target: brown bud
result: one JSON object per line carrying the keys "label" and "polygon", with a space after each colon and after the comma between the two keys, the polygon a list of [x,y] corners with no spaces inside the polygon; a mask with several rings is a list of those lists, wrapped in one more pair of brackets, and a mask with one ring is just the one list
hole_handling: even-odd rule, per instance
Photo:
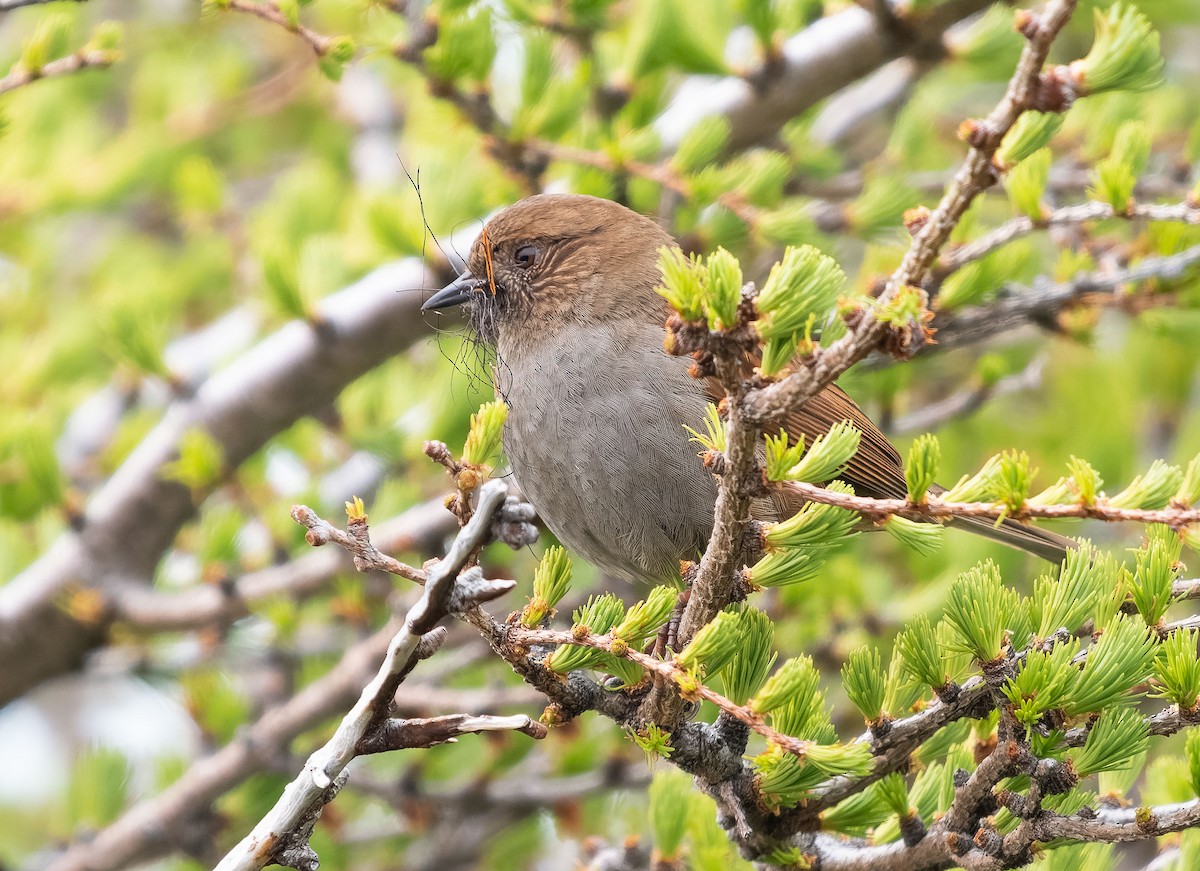
{"label": "brown bud", "polygon": [[930,209],[922,205],[905,210],[903,217],[904,224],[910,235],[915,237],[926,225],[931,215]]}
{"label": "brown bud", "polygon": [[1033,39],[1038,36],[1041,30],[1041,18],[1033,12],[1027,9],[1018,9],[1014,15],[1014,29],[1027,39]]}
{"label": "brown bud", "polygon": [[981,148],[987,141],[989,129],[985,122],[975,119],[966,119],[960,124],[957,132],[958,138],[974,148]]}

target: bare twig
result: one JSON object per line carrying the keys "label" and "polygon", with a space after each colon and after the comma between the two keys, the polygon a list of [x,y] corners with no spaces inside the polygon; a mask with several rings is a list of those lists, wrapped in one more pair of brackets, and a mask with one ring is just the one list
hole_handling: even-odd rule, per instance
{"label": "bare twig", "polygon": [[1038,221],[1025,216],[1013,219],[992,231],[945,254],[935,271],[939,280],[955,272],[964,266],[1036,230],[1106,219],[1140,220],[1200,224],[1200,206],[1186,201],[1174,204],[1132,204],[1124,211],[1118,211],[1106,202],[1091,201],[1082,204],[1055,209]]}
{"label": "bare twig", "polygon": [[[266,567],[219,585],[207,584],[173,593],[152,590],[143,584],[116,586],[107,591],[106,617],[140,632],[157,632],[196,629],[232,621],[247,615],[254,604],[280,596],[301,601],[322,591],[350,562],[342,548],[310,553],[282,564]],[[414,507],[395,518],[376,527],[376,537],[383,550],[401,552],[416,548],[425,549],[456,529],[457,523],[438,498]],[[409,574],[420,574],[420,582],[424,582],[424,572],[406,565]]]}
{"label": "bare twig", "polygon": [[511,581],[486,580],[477,572],[462,572],[464,565],[485,541],[493,517],[503,503],[508,487],[501,481],[491,481],[480,488],[478,511],[455,540],[445,558],[430,569],[422,595],[408,613],[399,631],[393,636],[380,669],[330,740],[310,756],[302,772],[285,790],[278,802],[245,839],[222,859],[217,871],[256,870],[282,860],[281,848],[290,852],[299,849],[290,836],[329,800],[328,790],[343,774],[347,764],[367,746],[373,752],[396,741],[374,734],[386,721],[387,709],[398,685],[409,668],[421,638],[435,628],[446,616],[503,594],[516,585]]}
{"label": "bare twig", "polygon": [[272,2],[257,3],[250,0],[227,0],[222,5],[228,8],[255,16],[278,26],[300,37],[307,43],[317,57],[323,57],[329,50],[334,40],[300,24],[289,21],[277,5]]}
{"label": "bare twig", "polygon": [[983,383],[962,389],[939,401],[928,404],[898,418],[890,426],[884,427],[890,434],[899,435],[928,432],[936,429],[949,422],[967,417],[980,409],[992,398],[1033,389],[1041,385],[1046,363],[1046,356],[1038,356],[1020,372],[1006,376],[993,383]]}
{"label": "bare twig", "polygon": [[30,69],[18,65],[6,76],[0,79],[0,95],[41,79],[68,75],[85,69],[108,67],[120,59],[120,53],[115,51],[85,49],[74,54],[51,61],[35,69]]}
{"label": "bare twig", "polygon": [[[55,2],[55,0],[0,0],[0,12],[5,12],[28,6],[44,4],[51,2]],[[76,0],[76,2],[86,2],[86,0]]]}

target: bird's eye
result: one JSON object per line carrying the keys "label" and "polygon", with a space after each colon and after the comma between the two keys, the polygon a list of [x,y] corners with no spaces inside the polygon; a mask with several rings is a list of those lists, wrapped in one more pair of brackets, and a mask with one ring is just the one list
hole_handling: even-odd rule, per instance
{"label": "bird's eye", "polygon": [[522,269],[527,269],[535,265],[540,255],[540,251],[538,247],[534,245],[524,245],[517,249],[514,255],[515,264]]}

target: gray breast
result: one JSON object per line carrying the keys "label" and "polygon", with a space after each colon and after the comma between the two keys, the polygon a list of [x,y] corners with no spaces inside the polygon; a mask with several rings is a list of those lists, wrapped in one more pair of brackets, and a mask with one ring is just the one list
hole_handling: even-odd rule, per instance
{"label": "gray breast", "polygon": [[[571,549],[604,570],[629,579],[663,583],[678,576],[679,559],[696,559],[711,532],[716,485],[696,456],[698,448],[689,442],[683,425],[700,427],[706,402],[697,383],[686,374],[687,362],[661,353],[661,328],[628,324],[573,325],[573,329],[540,336],[535,347],[513,348],[500,341],[496,386],[510,406],[504,446],[517,480],[550,530]],[[648,348],[656,357],[655,375],[634,360],[634,352],[644,360]]]}

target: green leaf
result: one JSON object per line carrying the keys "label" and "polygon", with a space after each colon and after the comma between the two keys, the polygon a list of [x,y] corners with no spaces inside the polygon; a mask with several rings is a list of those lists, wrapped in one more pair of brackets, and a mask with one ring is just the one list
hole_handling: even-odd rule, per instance
{"label": "green leaf", "polygon": [[1038,150],[1011,169],[1004,178],[1004,185],[1011,202],[1018,212],[1036,221],[1042,219],[1044,210],[1042,200],[1048,181],[1050,168],[1053,158],[1050,148],[1043,148]]}
{"label": "green leaf", "polygon": [[1179,489],[1183,481],[1183,472],[1176,466],[1170,465],[1161,460],[1155,460],[1145,474],[1139,475],[1122,491],[1108,500],[1112,507],[1122,509],[1139,509],[1156,510],[1166,507],[1172,497]]}
{"label": "green leaf", "polygon": [[1079,644],[1075,638],[1067,642],[1056,644],[1048,651],[1040,647],[1028,651],[1018,673],[1005,684],[1002,690],[1011,703],[1014,717],[1030,731],[1035,727],[1046,713],[1064,705],[1078,672],[1072,661],[1078,652]]}
{"label": "green leaf", "polygon": [[67,818],[72,829],[97,831],[114,822],[127,805],[131,769],[124,755],[116,749],[96,746],[87,749],[75,759],[67,789]]}
{"label": "green leaf", "polygon": [[655,772],[648,790],[650,823],[656,849],[666,862],[673,862],[680,857],[689,820],[690,801],[693,790],[690,777],[677,769],[663,768]]}
{"label": "green leaf", "polygon": [[900,665],[904,672],[924,684],[935,689],[939,689],[946,685],[948,680],[937,641],[937,634],[925,615],[918,615],[895,639],[895,649],[900,657]]}
{"label": "green leaf", "polygon": [[1104,571],[1103,559],[1088,542],[1081,542],[1080,548],[1068,550],[1057,579],[1044,575],[1035,580],[1031,606],[1035,637],[1042,639],[1048,638],[1060,629],[1075,633],[1091,615],[1101,592],[1101,586],[1110,581],[1110,575]]}
{"label": "green leaf", "polygon": [[686,258],[679,248],[665,246],[659,249],[658,268],[662,278],[662,284],[655,289],[685,321],[700,321],[703,315],[704,284],[708,275],[699,259],[694,255]]}
{"label": "green leaf", "polygon": [[718,613],[714,619],[700,629],[675,659],[678,666],[688,671],[700,671],[707,679],[716,676],[734,659],[740,647],[739,627],[742,619],[739,612],[727,609]]}
{"label": "green leaf", "polygon": [[646,644],[668,620],[676,603],[678,592],[673,586],[664,585],[653,588],[646,598],[628,609],[623,619],[612,631],[613,636],[626,642],[630,647],[639,648]]}
{"label": "green leaf", "polygon": [[989,560],[978,564],[970,570],[960,575],[951,588],[946,606],[946,619],[954,629],[961,647],[982,663],[994,662],[1002,654],[1007,631],[1011,629],[1020,603],[1017,593],[1003,584],[998,568]]}
{"label": "green leaf", "polygon": [[452,81],[463,78],[476,82],[484,82],[489,75],[496,50],[496,44],[492,29],[491,9],[478,8],[466,14],[450,14],[441,16],[438,21],[438,38],[436,43],[425,51],[423,57],[425,65],[434,76],[443,80]]}
{"label": "green leaf", "polygon": [[694,126],[685,134],[671,159],[671,166],[678,172],[685,174],[698,172],[711,164],[724,152],[731,135],[731,130],[728,120],[718,115]]}
{"label": "green leaf", "polygon": [[224,448],[209,433],[199,428],[191,428],[181,437],[179,447],[179,458],[164,465],[161,475],[164,479],[178,481],[194,491],[205,490],[220,480],[224,470]]}
{"label": "green leaf", "polygon": [[704,305],[710,330],[730,330],[738,324],[738,308],[741,302],[743,282],[741,267],[736,258],[723,248],[719,247],[716,251],[708,257]]}
{"label": "green leaf", "polygon": [[752,608],[746,608],[740,613],[737,629],[741,642],[736,652],[726,667],[721,671],[720,676],[724,695],[736,704],[743,705],[761,687],[776,659],[776,655],[771,650],[773,635],[773,623],[769,616],[763,612]]}
{"label": "green leaf", "polygon": [[800,461],[785,474],[786,480],[816,483],[831,481],[842,474],[860,446],[862,433],[847,420],[836,422],[826,433],[814,439]]}
{"label": "green leaf", "polygon": [[1135,710],[1125,707],[1117,707],[1103,712],[1090,730],[1083,748],[1071,752],[1071,761],[1075,771],[1081,778],[1102,771],[1118,770],[1127,766],[1137,754],[1145,752],[1149,742],[1149,731],[1146,722]]}
{"label": "green leaf", "polygon": [[[857,513],[830,505],[816,502],[806,502],[801,510],[786,520],[770,526],[764,536],[765,543],[771,548],[805,548],[816,549],[832,547],[855,535],[854,529],[858,521]],[[854,492],[849,485],[834,481],[827,489],[836,492]]]}
{"label": "green leaf", "polygon": [[877,723],[882,716],[886,690],[886,680],[878,650],[862,645],[851,652],[841,670],[841,676],[848,698],[861,711],[867,723]]}
{"label": "green leaf", "polygon": [[882,524],[882,529],[903,546],[922,556],[929,556],[940,550],[945,536],[945,527],[935,522],[921,522],[894,515],[887,518]]}
{"label": "green leaf", "polygon": [[503,400],[495,400],[484,404],[471,416],[469,433],[462,451],[462,462],[473,465],[486,465],[499,453],[505,424],[509,408]]}
{"label": "green leaf", "polygon": [[947,502],[970,502],[993,501],[997,490],[1001,459],[998,455],[988,459],[980,471],[971,477],[964,476],[951,488],[942,495],[942,499]]}
{"label": "green leaf", "polygon": [[1186,730],[1186,738],[1185,745],[1190,783],[1194,794],[1200,798],[1200,728],[1193,727]]}
{"label": "green leaf", "polygon": [[1194,711],[1200,698],[1200,662],[1197,658],[1197,646],[1200,641],[1200,631],[1194,629],[1176,629],[1160,644],[1155,660],[1154,672],[1160,688],[1151,694],[1169,699],[1184,712]]}
{"label": "green leaf", "polygon": [[765,714],[790,705],[804,711],[815,702],[820,702],[820,696],[817,691],[819,686],[819,676],[810,657],[802,656],[786,660],[754,696],[749,703],[749,707],[758,714]]}
{"label": "green leaf", "polygon": [[726,450],[726,429],[718,408],[715,404],[709,403],[706,408],[703,433],[688,426],[683,427],[691,436],[689,441],[697,444],[706,451],[722,453]]}
{"label": "green leaf", "polygon": [[1119,213],[1125,212],[1131,204],[1138,177],[1145,169],[1151,148],[1150,135],[1141,121],[1130,121],[1121,126],[1117,133],[1112,150],[1108,156],[1096,164],[1092,176],[1092,184],[1088,192],[1089,196],[1109,204]]}
{"label": "green leaf", "polygon": [[[590,597],[583,607],[576,610],[573,616],[573,631],[593,635],[606,635],[624,616],[624,604],[610,592],[597,597]],[[545,660],[545,665],[555,672],[564,673],[583,668],[593,668],[611,659],[611,655],[602,650],[578,645],[564,644],[556,648]]]}
{"label": "green leaf", "polygon": [[1146,17],[1131,4],[1117,2],[1103,12],[1098,6],[1093,10],[1096,35],[1093,45],[1087,56],[1070,67],[1082,94],[1094,94],[1115,90],[1144,91],[1157,87],[1162,81],[1163,60],[1160,52],[1159,35]]}
{"label": "green leaf", "polygon": [[1090,649],[1083,669],[1079,674],[1063,707],[1068,716],[1075,716],[1108,708],[1122,698],[1129,689],[1146,680],[1153,668],[1156,650],[1155,640],[1140,619],[1119,614],[1105,626],[1099,639]]}
{"label": "green leaf", "polygon": [[916,504],[922,504],[925,500],[928,490],[935,482],[940,461],[940,443],[935,435],[925,434],[916,439],[910,448],[905,466],[905,476],[909,499]]}
{"label": "green leaf", "polygon": [[759,317],[755,327],[765,343],[762,371],[767,376],[776,375],[790,362],[802,342],[810,338],[815,324],[822,322],[831,314],[839,292],[845,281],[845,275],[835,261],[810,245],[786,249],[782,260],[774,266],[755,302]]}
{"label": "green leaf", "polygon": [[1163,525],[1155,525],[1148,528],[1147,542],[1135,552],[1136,571],[1129,578],[1129,591],[1133,602],[1147,626],[1157,626],[1174,600],[1173,587],[1177,572],[1176,565],[1183,544],[1173,530]]}
{"label": "green leaf", "polygon": [[993,160],[1001,172],[1007,172],[1046,146],[1062,126],[1063,116],[1058,113],[1045,113],[1033,111],[1025,111],[1018,119],[1003,138]]}
{"label": "green leaf", "polygon": [[523,610],[521,616],[521,624],[527,628],[535,628],[551,616],[555,607],[569,589],[573,573],[572,563],[564,548],[554,545],[546,550],[534,574],[533,597]]}
{"label": "green leaf", "polygon": [[773,436],[768,433],[764,434],[766,456],[765,465],[767,480],[776,482],[785,480],[790,469],[798,464],[804,453],[805,443],[803,434],[797,434],[795,444],[789,444],[790,437],[786,430],[781,428],[778,436]]}

